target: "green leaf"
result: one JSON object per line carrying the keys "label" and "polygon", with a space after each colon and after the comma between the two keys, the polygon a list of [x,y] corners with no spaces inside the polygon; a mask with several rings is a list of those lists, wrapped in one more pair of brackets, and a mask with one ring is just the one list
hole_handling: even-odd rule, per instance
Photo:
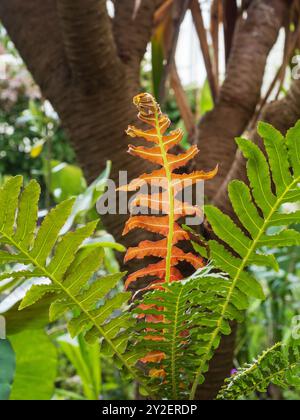
{"label": "green leaf", "polygon": [[276,199],[271,190],[271,179],[268,164],[262,152],[255,144],[248,140],[240,138],[241,139],[237,139],[237,143],[244,156],[247,160],[247,173],[252,188],[252,192],[257,205],[262,211],[265,217],[270,214],[270,212],[275,204]]}
{"label": "green leaf", "polygon": [[15,354],[13,349],[9,341],[7,340],[0,339],[0,400],[8,400],[11,392],[11,388],[15,372]]}
{"label": "green leaf", "polygon": [[53,285],[33,285],[30,289],[26,294],[19,307],[19,310],[22,310],[34,304],[38,301],[42,299],[41,298],[50,293],[52,294],[60,291],[58,288]]}
{"label": "green leaf", "polygon": [[16,355],[16,372],[10,396],[10,400],[50,400],[54,391],[54,383],[57,371],[57,352],[55,347],[51,342],[49,338],[43,330],[34,330],[30,331],[24,331],[18,334],[8,337]]}
{"label": "green leaf", "polygon": [[53,195],[56,202],[59,203],[73,196],[77,196],[83,193],[86,188],[86,182],[81,169],[77,166],[57,161],[51,161],[51,165],[52,169],[51,174],[51,191]]}
{"label": "green leaf", "polygon": [[283,214],[285,213],[277,213],[273,215],[272,216],[269,221],[268,226],[286,226],[300,223],[300,211],[296,211],[292,213]]}
{"label": "green leaf", "polygon": [[266,150],[268,155],[270,167],[272,171],[272,177],[276,187],[277,195],[282,194],[285,190],[291,184],[293,180],[290,171],[290,165],[289,165],[287,149],[285,145],[285,140],[281,133],[269,124],[261,122],[258,125],[258,131],[259,135],[263,138]]}
{"label": "green leaf", "polygon": [[88,400],[99,400],[101,389],[101,372],[100,349],[99,345],[90,345],[83,340],[82,336],[79,336],[76,341],[71,341],[68,337],[59,339],[59,344],[61,348],[74,367],[82,382],[84,394]]}
{"label": "green leaf", "polygon": [[112,162],[108,161],[105,169],[85,191],[76,198],[71,214],[63,228],[60,233],[63,235],[70,230],[71,227],[75,220],[76,220],[93,208],[98,200],[105,190],[106,185],[110,175],[111,169],[111,163]]}
{"label": "green leaf", "polygon": [[214,232],[218,235],[218,237],[229,244],[231,248],[235,251],[242,257],[246,256],[251,245],[251,240],[244,235],[240,228],[237,227],[230,217],[224,214],[218,209],[212,206],[205,206],[205,213],[212,227]]}
{"label": "green leaf", "polygon": [[236,287],[238,288],[248,296],[263,300],[265,297],[263,290],[261,286],[257,280],[241,269],[242,265],[242,260],[237,258],[232,255],[220,244],[215,241],[210,241],[209,244],[211,252],[211,258],[215,265],[235,279],[236,283]]}
{"label": "green leaf", "polygon": [[[2,197],[2,206],[7,207],[7,202],[13,202],[13,216],[5,217],[0,229],[0,245],[9,244],[8,252],[0,251],[0,262],[14,261],[20,263],[26,262],[33,271],[26,270],[26,277],[30,279],[34,278],[36,274],[50,281],[46,286],[34,286],[27,294],[21,303],[21,312],[16,311],[16,307],[11,308],[6,314],[8,332],[20,333],[25,328],[32,330],[45,325],[45,308],[52,320],[67,313],[70,321],[69,328],[71,333],[78,333],[82,331],[84,336],[92,329],[93,333],[92,341],[101,339],[111,354],[127,371],[134,378],[147,387],[143,382],[134,366],[135,361],[125,356],[127,345],[131,336],[127,331],[137,321],[131,316],[123,316],[130,297],[130,293],[119,293],[116,286],[122,275],[103,277],[100,280],[97,272],[103,263],[103,254],[106,249],[99,245],[86,246],[97,225],[97,220],[65,235],[62,233],[73,207],[74,200],[70,199],[60,204],[46,216],[40,227],[27,224],[25,231],[29,238],[24,238],[24,232],[20,234],[20,226],[11,225],[12,220],[26,221],[29,217],[34,218],[36,213],[37,191],[33,183],[19,198],[22,177],[10,178],[0,190],[0,198]],[[94,200],[95,187],[97,194],[101,194],[102,178],[91,190]],[[28,250],[30,242],[33,246]],[[18,277],[13,273],[12,277]]]}
{"label": "green leaf", "polygon": [[0,210],[1,208],[0,217],[0,231],[6,234],[12,234],[14,225],[16,211],[18,203],[18,199],[20,192],[23,180],[22,176],[17,176],[9,179],[0,190]]}
{"label": "green leaf", "polygon": [[286,230],[274,235],[262,235],[259,241],[258,242],[259,246],[281,247],[294,246],[300,245],[300,233],[293,230]]}
{"label": "green leaf", "polygon": [[260,229],[263,224],[263,220],[260,216],[255,205],[253,204],[250,190],[245,183],[235,180],[230,183],[228,188],[229,196],[235,212],[243,226],[245,227],[252,237],[258,234]]}
{"label": "green leaf", "polygon": [[74,199],[70,199],[60,204],[49,213],[44,220],[39,230],[35,240],[34,246],[30,254],[33,259],[40,264],[43,265],[50,253],[58,238],[58,234],[64,225],[70,213],[74,203]]}
{"label": "green leaf", "polygon": [[27,249],[31,245],[33,238],[38,216],[38,202],[40,194],[40,187],[38,183],[33,180],[29,184],[24,190],[21,195],[17,220],[17,226],[14,238],[15,241],[22,244],[23,247]]}
{"label": "green leaf", "polygon": [[210,87],[207,79],[206,79],[203,86],[201,91],[200,102],[200,112],[199,112],[201,116],[205,115],[206,113],[210,111],[214,108],[214,104],[213,99],[211,93]]}
{"label": "green leaf", "polygon": [[106,281],[101,281],[104,279],[99,279],[93,282],[90,287],[86,290],[80,295],[78,297],[80,303],[85,305],[91,309],[92,309],[99,300],[104,298],[109,292],[113,288],[117,286],[120,281],[125,275],[125,273],[117,273],[107,276],[106,277]]}
{"label": "green leaf", "polygon": [[289,158],[292,165],[294,176],[295,177],[299,177],[300,175],[300,164],[299,166],[300,158],[300,121],[298,121],[294,127],[289,130],[288,130],[286,138],[287,139],[288,153]]}
{"label": "green leaf", "polygon": [[282,388],[286,388],[289,386],[300,388],[299,376],[300,362],[300,357],[299,344],[292,342],[287,345],[283,346],[280,342],[264,352],[251,364],[247,364],[239,369],[236,374],[227,379],[224,386],[218,395],[217,399],[224,400],[234,400],[250,396],[255,392],[266,392],[271,383]]}
{"label": "green leaf", "polygon": [[[237,139],[237,143],[247,161],[247,173],[251,189],[241,181],[232,181],[229,186],[229,197],[236,216],[233,220],[219,210],[212,206],[206,206],[205,210],[208,221],[220,242],[215,240],[209,242],[209,255],[214,266],[229,275],[230,287],[223,287],[222,294],[218,296],[211,308],[212,313],[217,312],[216,326],[209,334],[209,344],[201,350],[202,356],[192,387],[190,398],[194,397],[197,387],[214,352],[216,340],[220,341],[220,336],[226,330],[222,326],[225,321],[242,319],[236,303],[236,289],[247,297],[264,298],[264,294],[261,286],[255,278],[249,274],[248,269],[253,265],[265,266],[278,270],[278,264],[273,256],[267,249],[271,250],[275,247],[286,247],[300,244],[300,234],[296,230],[286,229],[299,222],[300,211],[293,214],[283,214],[284,204],[300,200],[299,177],[300,160],[293,157],[298,154],[299,144],[299,124],[289,132],[286,139],[276,130],[267,124],[261,123],[259,127],[259,133],[263,138],[269,161],[267,161],[262,151],[251,141],[244,139]],[[272,234],[270,228],[275,226],[282,226],[283,230],[276,234]],[[276,195],[272,190],[272,179],[276,187]],[[235,223],[236,218],[241,222],[241,228]],[[293,167],[293,174],[290,167],[291,162]]]}
{"label": "green leaf", "polygon": [[7,334],[8,336],[16,334],[25,330],[34,330],[43,328],[47,324],[49,320],[49,307],[54,297],[50,294],[51,295],[45,295],[38,301],[34,305],[27,307],[21,311],[19,309],[19,303],[16,304],[5,313],[6,324]]}
{"label": "green leaf", "polygon": [[158,100],[159,96],[159,90],[164,68],[164,49],[163,44],[165,28],[165,24],[163,22],[156,30],[153,36],[151,41],[152,53],[152,75],[153,91],[154,95]]}

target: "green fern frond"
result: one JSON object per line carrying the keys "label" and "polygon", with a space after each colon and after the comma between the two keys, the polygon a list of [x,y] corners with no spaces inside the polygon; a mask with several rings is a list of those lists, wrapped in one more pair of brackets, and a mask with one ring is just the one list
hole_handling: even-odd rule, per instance
{"label": "green fern frond", "polygon": [[136,359],[127,357],[126,351],[129,338],[128,330],[136,322],[128,311],[124,311],[130,297],[130,293],[117,292],[115,288],[125,274],[120,273],[96,279],[94,278],[103,261],[103,246],[83,247],[83,242],[93,234],[97,225],[95,221],[66,234],[61,237],[60,233],[70,215],[74,203],[73,199],[65,201],[49,212],[38,229],[37,225],[38,203],[40,191],[38,184],[32,180],[22,192],[23,178],[18,176],[8,180],[0,190],[0,245],[5,246],[8,250],[2,250],[0,254],[0,262],[17,262],[25,264],[24,272],[9,272],[2,276],[14,280],[23,278],[42,277],[50,280],[49,284],[33,285],[19,306],[21,310],[38,302],[44,297],[51,297],[50,316],[51,321],[55,320],[67,311],[74,314],[67,326],[72,336],[83,333],[89,342],[95,342],[100,338],[105,346],[109,349],[111,356],[115,356],[119,361],[133,376],[137,377],[135,367]]}
{"label": "green fern frond", "polygon": [[[138,337],[139,343],[135,348],[145,352],[150,352],[150,361],[146,364],[150,378],[150,384],[154,389],[159,387],[159,395],[163,398],[186,399],[189,394],[190,388],[195,376],[195,370],[199,363],[201,356],[206,349],[201,347],[200,336],[204,336],[209,332],[211,327],[220,316],[219,308],[215,303],[220,295],[226,295],[229,287],[228,278],[219,273],[213,273],[212,267],[207,267],[195,273],[191,278],[178,282],[174,282],[164,287],[164,290],[157,290],[147,293],[142,300],[143,307],[134,309],[136,313],[146,315],[154,315],[154,322],[141,322],[136,328],[141,329]],[[240,309],[244,309],[244,304],[237,290],[233,296]],[[151,351],[155,355],[158,351],[164,354],[161,360],[151,362]],[[221,332],[225,334],[229,333],[229,325],[224,321],[221,326]],[[157,314],[162,318],[161,322],[157,322]],[[156,373],[162,372],[157,380]]]}
{"label": "green fern frond", "polygon": [[[214,266],[229,275],[228,287],[225,295],[220,296],[215,302],[215,306],[206,316],[212,320],[208,333],[200,338],[203,353],[190,396],[193,400],[198,384],[203,381],[203,373],[207,371],[209,362],[215,349],[219,346],[220,335],[224,332],[224,323],[227,327],[227,334],[230,333],[229,320],[241,320],[241,313],[235,296],[238,291],[243,307],[247,307],[247,301],[249,297],[263,299],[264,295],[261,285],[247,270],[250,265],[266,266],[278,270],[278,265],[273,255],[263,253],[266,248],[282,247],[300,245],[300,233],[293,229],[288,229],[292,224],[300,223],[300,212],[285,214],[282,208],[284,204],[297,202],[300,198],[300,162],[299,158],[300,140],[300,121],[296,126],[290,130],[285,139],[278,131],[268,124],[260,123],[258,129],[259,134],[263,138],[268,160],[260,149],[253,142],[240,138],[237,143],[247,161],[247,172],[251,189],[245,183],[235,180],[229,184],[229,197],[236,215],[240,222],[241,228],[229,217],[213,206],[205,206],[205,212],[206,216],[215,234],[221,241],[213,240],[209,241],[209,256]],[[272,226],[280,226],[281,230],[275,234],[270,232]],[[274,191],[272,185],[276,186]]]}
{"label": "green fern frond", "polygon": [[218,395],[217,399],[224,400],[235,400],[249,396],[255,392],[266,392],[271,383],[285,389],[289,387],[300,387],[300,350],[299,343],[293,342],[288,345],[282,346],[282,344],[278,343],[269,349],[265,351],[251,364],[247,364],[238,370],[232,377],[227,379],[224,386]]}

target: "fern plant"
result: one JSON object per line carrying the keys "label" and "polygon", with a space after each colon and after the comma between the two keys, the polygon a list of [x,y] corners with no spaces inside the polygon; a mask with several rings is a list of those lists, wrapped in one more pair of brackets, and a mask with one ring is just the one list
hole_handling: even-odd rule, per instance
{"label": "fern plant", "polygon": [[188,235],[177,223],[179,219],[185,216],[201,214],[201,209],[178,198],[177,194],[188,185],[190,186],[201,180],[207,180],[213,178],[217,172],[217,168],[210,172],[197,171],[190,174],[179,174],[174,171],[183,167],[199,153],[197,146],[193,146],[182,154],[172,154],[168,152],[182,141],[183,133],[181,129],[174,130],[167,136],[166,132],[171,123],[169,118],[161,112],[160,106],[150,94],[144,93],[135,97],[133,101],[139,112],[138,117],[142,122],[151,127],[150,130],[145,131],[130,125],[126,133],[133,138],[139,137],[153,144],[154,147],[135,146],[129,145],[129,153],[136,156],[161,166],[161,169],[156,170],[149,174],[144,174],[132,181],[129,185],[121,187],[120,190],[127,191],[135,191],[145,186],[158,187],[162,192],[146,194],[141,190],[131,202],[131,208],[147,208],[155,213],[160,212],[165,216],[136,216],[130,217],[125,227],[123,234],[127,234],[131,230],[138,228],[162,235],[167,238],[157,241],[143,241],[136,247],[128,249],[125,258],[125,262],[135,259],[142,259],[146,257],[157,257],[161,260],[129,275],[125,283],[127,287],[138,279],[148,276],[154,277],[154,282],[169,283],[184,278],[176,266],[181,260],[189,263],[196,269],[203,267],[203,259],[191,253],[186,253],[177,246],[178,242],[189,239]]}
{"label": "fern plant", "polygon": [[[236,180],[231,182],[229,186],[229,196],[240,226],[214,206],[205,206],[206,216],[215,234],[221,241],[212,240],[208,243],[210,259],[215,267],[227,273],[229,277],[226,289],[207,316],[212,319],[211,327],[205,336],[201,337],[201,346],[203,351],[191,392],[190,399],[194,397],[198,383],[204,380],[203,374],[208,368],[208,363],[219,344],[221,334],[229,334],[231,330],[229,321],[233,320],[242,321],[242,311],[248,307],[248,297],[263,299],[264,295],[262,288],[255,278],[248,273],[247,268],[252,265],[260,265],[267,266],[277,269],[278,266],[274,256],[266,253],[267,248],[292,246],[300,244],[300,233],[287,227],[300,222],[300,212],[285,213],[284,204],[299,202],[300,198],[300,141],[300,123],[290,130],[285,139],[278,131],[268,124],[260,123],[258,127],[258,132],[263,139],[267,155],[268,161],[261,150],[252,142],[243,138],[237,139],[237,143],[247,161],[247,172],[251,189],[243,182]],[[274,234],[270,229],[275,227],[280,230]]]}
{"label": "fern plant", "polygon": [[[171,122],[167,116],[162,113],[160,107],[150,94],[144,93],[135,97],[133,101],[139,112],[137,117],[151,128],[147,132],[130,125],[126,133],[133,138],[140,137],[153,144],[155,147],[129,146],[129,153],[161,166],[161,168],[149,174],[144,174],[119,190],[132,191],[140,190],[135,197],[131,204],[133,209],[136,207],[147,208],[151,211],[161,213],[161,215],[153,216],[133,216],[129,218],[123,233],[126,234],[133,229],[140,228],[166,237],[157,241],[143,241],[136,247],[129,248],[125,257],[125,262],[135,259],[142,259],[146,257],[157,257],[162,259],[158,262],[147,266],[129,275],[125,283],[126,288],[144,276],[153,278],[146,289],[152,289],[156,288],[165,290],[171,283],[184,278],[177,266],[182,261],[189,262],[196,270],[204,266],[203,259],[191,252],[187,253],[177,246],[180,241],[189,240],[189,235],[179,225],[179,219],[189,215],[201,215],[201,209],[181,200],[178,195],[187,185],[191,186],[202,180],[207,180],[213,178],[217,172],[217,168],[210,172],[197,171],[190,174],[177,174],[176,170],[183,167],[199,152],[197,146],[193,146],[183,154],[172,154],[168,152],[181,142],[183,137],[183,131],[179,129],[166,134]],[[150,305],[147,298],[140,306],[139,318],[145,318],[146,323],[154,324],[154,328],[147,325],[145,338],[149,341],[168,341],[169,337],[163,335],[166,331],[162,326],[168,318],[165,312],[165,306],[160,303]],[[164,351],[154,350],[143,357],[142,362],[160,361],[166,358]],[[144,194],[142,186],[151,186],[151,192],[154,187],[161,188],[161,192],[149,194]],[[149,370],[151,375],[164,377],[166,373],[163,368]],[[159,324],[164,333],[162,334],[156,329]],[[173,366],[172,382],[176,380]],[[156,336],[147,332],[157,330]],[[177,396],[177,390],[173,389],[173,394]],[[147,314],[147,309],[152,309],[151,313]],[[176,347],[175,341],[171,344]],[[174,297],[168,294],[164,296]],[[150,342],[148,347],[152,347]]]}
{"label": "fern plant", "polygon": [[[162,289],[144,297],[143,304],[137,311],[148,317],[153,322],[141,324],[144,329],[143,338],[152,350],[147,361],[153,364],[149,374],[155,378],[159,378],[166,395],[171,395],[175,398],[186,397],[189,392],[189,399],[194,399],[198,385],[204,382],[204,375],[208,369],[210,361],[223,336],[231,333],[230,321],[243,321],[243,311],[249,307],[249,297],[264,299],[264,293],[258,281],[248,272],[247,268],[254,265],[268,266],[277,269],[278,265],[274,257],[267,253],[267,247],[300,245],[300,233],[287,227],[300,221],[300,212],[286,213],[283,205],[299,201],[300,195],[299,187],[300,179],[299,144],[300,123],[289,132],[285,140],[277,130],[267,124],[261,123],[259,127],[259,134],[263,137],[269,161],[255,144],[245,139],[237,139],[238,145],[247,160],[247,172],[251,188],[241,181],[233,181],[229,186],[229,195],[240,226],[214,206],[205,206],[205,213],[214,233],[220,240],[210,240],[203,255],[211,260],[214,267],[222,272],[227,273],[228,277],[221,276],[213,280],[209,277],[200,276],[199,283],[167,284]],[[198,291],[193,299],[188,297],[194,290]],[[276,227],[276,234],[270,229]]]}
{"label": "fern plant", "polygon": [[[195,377],[195,371],[202,351],[199,338],[206,334],[206,330],[213,321],[213,315],[209,319],[205,313],[212,305],[212,301],[218,298],[218,291],[227,286],[228,278],[220,273],[214,273],[210,265],[197,271],[192,277],[178,282],[174,282],[164,286],[163,290],[151,291],[144,296],[142,308],[138,307],[135,311],[138,314],[146,314],[153,320],[136,325],[136,330],[139,334],[137,346],[144,347],[153,351],[146,358],[150,376],[149,385],[154,388],[157,394],[165,398],[178,399],[188,399],[191,385]],[[160,323],[154,317],[159,314],[164,314]],[[157,354],[163,355],[158,359]]]}
{"label": "fern plant", "polygon": [[253,363],[245,365],[236,372],[231,378],[227,379],[224,386],[218,395],[217,399],[224,400],[234,400],[247,397],[256,392],[266,392],[271,383],[282,388],[293,387],[300,387],[300,353],[299,342],[292,340],[289,344],[285,345],[278,343],[269,349],[263,352]]}
{"label": "fern plant", "polygon": [[93,234],[98,221],[94,221],[60,237],[59,235],[70,215],[74,203],[73,199],[67,200],[56,207],[47,215],[39,228],[36,227],[40,189],[36,181],[31,181],[28,186],[22,189],[23,180],[21,175],[8,180],[0,190],[0,242],[3,248],[0,252],[0,263],[20,262],[25,266],[25,270],[5,273],[1,277],[15,279],[40,277],[48,279],[49,284],[33,285],[20,304],[20,311],[36,303],[45,297],[51,296],[51,305],[49,311],[50,321],[54,321],[67,312],[73,314],[68,323],[68,328],[73,338],[82,332],[88,342],[93,343],[100,338],[103,342],[102,346],[112,357],[116,357],[121,365],[136,379],[140,380],[138,373],[134,366],[136,362],[132,354],[126,353],[129,337],[128,331],[135,321],[127,310],[130,293],[126,292],[118,292],[112,293],[125,273],[118,273],[90,281],[101,265],[103,257],[103,250],[101,246],[83,247],[83,242]]}

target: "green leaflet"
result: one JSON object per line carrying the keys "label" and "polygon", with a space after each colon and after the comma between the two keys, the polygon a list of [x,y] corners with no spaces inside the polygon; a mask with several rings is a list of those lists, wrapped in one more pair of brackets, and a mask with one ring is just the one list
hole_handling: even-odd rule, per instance
{"label": "green leaflet", "polygon": [[283,346],[280,342],[262,353],[252,364],[248,364],[239,369],[236,374],[226,380],[225,384],[217,398],[223,400],[234,400],[249,396],[254,392],[265,392],[271,383],[283,388],[290,386],[300,388],[300,380],[299,376],[300,368],[300,352],[299,343],[292,342],[288,345]]}
{"label": "green leaflet", "polygon": [[38,264],[43,265],[46,261],[58,238],[59,233],[66,221],[72,209],[74,203],[74,199],[70,199],[60,204],[49,213],[44,220],[37,234],[34,244],[33,248],[30,253],[31,256]]}
{"label": "green leaflet", "polygon": [[13,226],[15,217],[15,213],[18,203],[18,198],[22,184],[23,180],[21,176],[16,176],[18,177],[13,177],[8,180],[0,191],[0,210],[1,208],[0,217],[0,231],[5,233],[9,235],[13,233]]}
{"label": "green leaflet", "polygon": [[19,209],[17,221],[17,226],[15,235],[14,239],[18,242],[21,243],[24,248],[28,248],[30,246],[33,239],[37,221],[38,215],[38,202],[40,194],[40,187],[38,183],[33,180],[27,186],[22,193],[19,204]]}
{"label": "green leaflet", "polygon": [[8,400],[11,390],[11,388],[15,372],[15,354],[13,349],[9,341],[7,340],[0,339],[0,400]]}
{"label": "green leaflet", "polygon": [[274,128],[270,125],[265,123],[260,123],[258,126],[258,132],[260,136],[264,139],[264,143],[268,156],[269,160],[269,164],[272,172],[272,177],[275,184],[276,188],[277,195],[284,193],[285,189],[289,187],[289,186],[293,181],[292,175],[290,171],[290,165],[287,154],[287,150],[285,144],[285,140],[280,132]]}
{"label": "green leaflet", "polygon": [[[97,279],[96,273],[103,262],[103,247],[83,247],[84,243],[93,233],[97,225],[97,221],[91,223],[61,237],[60,233],[71,213],[74,201],[71,199],[61,203],[46,216],[39,229],[33,223],[36,219],[39,187],[33,182],[29,184],[21,194],[22,177],[15,177],[6,182],[0,190],[0,243],[10,244],[11,253],[0,251],[0,262],[25,262],[32,270],[27,270],[23,277],[30,278],[36,275],[50,279],[50,284],[37,286],[31,288],[21,303],[19,309],[24,310],[24,323],[34,326],[31,316],[35,314],[34,308],[39,307],[37,314],[43,316],[45,307],[50,306],[50,318],[54,320],[59,316],[63,316],[66,312],[76,314],[76,318],[71,319],[69,323],[70,331],[76,334],[81,331],[85,336],[89,331],[89,337],[92,341],[103,340],[104,345],[108,347],[112,356],[116,357],[132,376],[139,379],[137,372],[134,367],[137,359],[124,357],[130,336],[127,331],[135,321],[132,317],[124,317],[122,307],[126,305],[130,297],[130,293],[117,293],[116,286],[124,274],[118,274]],[[8,330],[10,321],[16,331],[20,330],[20,320],[15,312],[11,311],[8,320]],[[18,278],[19,274],[8,273],[13,279]],[[7,206],[8,201],[11,205]]]}
{"label": "green leaflet", "polygon": [[289,159],[292,165],[294,176],[295,177],[299,177],[300,175],[300,167],[299,163],[300,159],[300,144],[299,140],[300,136],[300,121],[298,121],[294,127],[288,130],[286,138],[288,149]]}
{"label": "green leaflet", "polygon": [[16,355],[16,370],[11,392],[10,397],[11,400],[50,400],[54,391],[54,383],[57,372],[57,353],[56,349],[43,329],[39,330],[33,330],[23,331],[15,335],[8,337]]}
{"label": "green leaflet", "polygon": [[[221,333],[222,322],[229,319],[239,320],[240,314],[233,309],[234,291],[239,290],[247,297],[264,298],[263,290],[255,278],[248,273],[247,268],[253,265],[267,266],[277,270],[278,265],[273,255],[265,253],[267,248],[295,246],[300,244],[300,234],[295,230],[291,229],[292,224],[300,224],[300,212],[283,214],[282,205],[300,200],[300,187],[299,135],[300,127],[299,123],[288,132],[286,139],[276,130],[268,124],[260,123],[257,131],[263,138],[268,160],[260,149],[252,142],[243,138],[237,139],[237,143],[247,161],[247,173],[251,189],[245,183],[235,180],[229,184],[229,197],[240,226],[213,206],[205,206],[205,215],[215,234],[221,242],[215,241],[209,241],[209,253],[213,265],[224,272],[229,274],[231,285],[227,290],[227,295],[218,299],[219,311],[220,315],[216,323],[216,328],[210,332],[210,338],[209,343],[203,352],[191,393],[190,398],[194,397],[198,383],[206,369],[216,342]],[[282,228],[277,234],[270,234],[269,228],[274,226]],[[271,190],[274,183],[276,194]]]}

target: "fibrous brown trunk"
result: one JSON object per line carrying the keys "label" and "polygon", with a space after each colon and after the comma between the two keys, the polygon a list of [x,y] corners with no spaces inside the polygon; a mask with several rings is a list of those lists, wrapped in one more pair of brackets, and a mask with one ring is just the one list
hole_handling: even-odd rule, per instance
{"label": "fibrous brown trunk", "polygon": [[287,0],[252,0],[246,16],[241,16],[237,24],[228,64],[226,77],[219,94],[216,105],[213,110],[200,121],[198,129],[199,133],[199,144],[200,152],[197,162],[198,166],[207,169],[219,163],[220,167],[218,176],[207,184],[205,192],[210,199],[215,195],[227,174],[233,162],[236,151],[236,145],[234,138],[242,134],[246,128],[254,112],[260,96],[267,57],[276,40],[284,19],[289,8]]}
{"label": "fibrous brown trunk", "polygon": [[[117,180],[119,170],[127,170],[130,180],[148,169],[145,161],[137,166],[127,153],[128,142],[125,133],[128,123],[132,123],[136,118],[136,112],[131,99],[140,91],[140,63],[151,35],[153,14],[160,1],[146,0],[133,21],[134,0],[123,2],[115,2],[115,18],[114,22],[108,17],[105,0],[42,0],[1,0],[0,5],[0,16],[17,48],[42,91],[44,97],[50,100],[59,115],[73,145],[79,162],[90,182],[104,170],[106,160],[111,160],[113,171],[112,177]],[[110,231],[118,238],[124,219],[116,217],[109,217],[108,223]]]}

